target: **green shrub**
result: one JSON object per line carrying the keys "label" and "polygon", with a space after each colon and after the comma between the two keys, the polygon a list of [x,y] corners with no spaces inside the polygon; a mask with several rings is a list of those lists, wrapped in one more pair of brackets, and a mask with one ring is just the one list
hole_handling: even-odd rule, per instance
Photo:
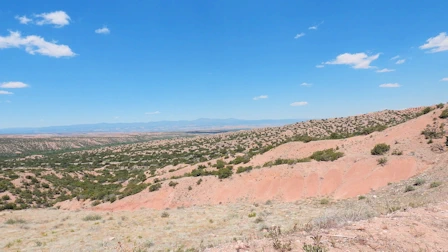
{"label": "green shrub", "polygon": [[390,149],[390,145],[388,145],[384,143],[382,143],[375,145],[375,147],[371,150],[371,154],[374,155],[382,155],[389,151]]}
{"label": "green shrub", "polygon": [[430,188],[434,188],[439,187],[442,183],[438,181],[434,181],[436,182],[432,182],[430,185]]}
{"label": "green shrub", "polygon": [[399,156],[403,154],[403,151],[397,149],[394,149],[393,153],[392,151],[392,155],[398,155]]}
{"label": "green shrub", "polygon": [[415,186],[419,186],[424,184],[426,181],[424,179],[420,178],[416,179],[416,180],[413,185]]}
{"label": "green shrub", "polygon": [[249,167],[238,167],[237,171],[236,172],[237,174],[245,172],[248,172],[252,170],[254,168],[251,166],[247,166]]}
{"label": "green shrub", "polygon": [[384,166],[388,161],[389,160],[385,157],[384,157],[377,159],[378,166],[379,165],[380,165]]}
{"label": "green shrub", "polygon": [[247,216],[250,218],[256,217],[256,213],[254,212],[251,213]]}
{"label": "green shrub", "polygon": [[361,194],[358,198],[358,200],[362,200],[366,199],[366,197],[362,195]]}
{"label": "green shrub", "polygon": [[426,114],[430,112],[432,110],[431,107],[427,107],[422,110],[422,114]]}
{"label": "green shrub", "polygon": [[96,221],[102,219],[102,217],[100,215],[96,214],[93,214],[85,216],[82,220],[85,221]]}
{"label": "green shrub", "polygon": [[161,188],[161,184],[159,183],[155,183],[157,184],[151,184],[153,185],[149,186],[149,191],[152,192],[157,191]]}
{"label": "green shrub", "polygon": [[218,174],[218,178],[221,179],[227,178],[232,176],[233,172],[228,168],[221,168],[223,169],[219,169]]}
{"label": "green shrub", "polygon": [[2,197],[2,201],[3,200],[5,201],[10,200],[10,196],[8,195],[3,195]]}
{"label": "green shrub", "polygon": [[315,160],[318,161],[334,161],[342,157],[343,157],[344,154],[341,152],[335,152],[335,151],[332,147],[331,149],[327,149],[322,151],[317,151],[313,153],[310,157],[310,158]]}
{"label": "green shrub", "polygon": [[444,104],[442,103],[440,103],[435,106],[439,109],[444,107]]}
{"label": "green shrub", "polygon": [[443,119],[448,118],[448,109],[444,109],[439,117],[439,118]]}
{"label": "green shrub", "polygon": [[13,219],[9,219],[4,223],[10,225],[19,224],[23,224],[27,222],[23,219],[19,218],[15,218]]}
{"label": "green shrub", "polygon": [[200,179],[195,183],[198,185],[200,185],[201,184],[203,180],[201,179]]}
{"label": "green shrub", "polygon": [[330,200],[325,198],[323,199],[321,199],[320,202],[321,205],[328,205],[330,202]]}
{"label": "green shrub", "polygon": [[102,201],[96,200],[91,203],[92,206],[96,206],[102,203],[100,202]]}
{"label": "green shrub", "polygon": [[164,218],[168,218],[170,216],[168,212],[164,211],[163,213],[162,211],[161,217]]}
{"label": "green shrub", "polygon": [[405,192],[408,192],[416,190],[414,189],[416,188],[411,185],[408,185],[405,189],[404,193]]}
{"label": "green shrub", "polygon": [[178,182],[172,181],[170,181],[168,185],[171,187],[175,188],[178,184]]}

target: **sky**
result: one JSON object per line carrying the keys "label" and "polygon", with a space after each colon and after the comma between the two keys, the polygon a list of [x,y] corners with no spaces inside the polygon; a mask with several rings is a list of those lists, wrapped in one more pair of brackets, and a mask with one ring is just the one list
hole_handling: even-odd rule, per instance
{"label": "sky", "polygon": [[444,0],[387,0],[366,1],[330,0],[303,1],[291,0],[228,0],[224,1],[188,0],[125,0],[109,1],[3,0],[0,9],[0,128],[21,127],[35,127],[92,123],[139,122],[170,120],[191,120],[200,118],[277,119],[305,119],[347,116],[388,109],[398,109],[447,102],[448,86],[448,1]]}

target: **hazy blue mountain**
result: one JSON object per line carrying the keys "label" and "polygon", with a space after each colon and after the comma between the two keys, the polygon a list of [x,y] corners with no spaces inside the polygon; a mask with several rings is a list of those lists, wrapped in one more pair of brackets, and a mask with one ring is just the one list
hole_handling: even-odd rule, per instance
{"label": "hazy blue mountain", "polygon": [[229,118],[231,119],[217,119],[202,118],[190,121],[185,120],[179,121],[160,121],[152,122],[130,123],[110,123],[88,124],[61,126],[54,126],[34,128],[10,128],[0,129],[0,134],[41,134],[45,133],[50,134],[61,134],[103,132],[153,132],[192,131],[215,130],[222,130],[243,129],[273,126],[279,126],[298,122],[304,120],[296,119],[268,120],[244,120]]}

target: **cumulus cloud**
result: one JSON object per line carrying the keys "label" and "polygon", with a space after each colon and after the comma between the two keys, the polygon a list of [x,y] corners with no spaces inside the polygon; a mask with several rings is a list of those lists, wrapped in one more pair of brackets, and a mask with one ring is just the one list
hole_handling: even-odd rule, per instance
{"label": "cumulus cloud", "polygon": [[297,35],[293,38],[296,39],[297,39],[301,37],[305,36],[305,33],[301,32],[303,33],[295,34]]}
{"label": "cumulus cloud", "polygon": [[158,111],[153,111],[155,112],[147,112],[144,114],[149,115],[154,115],[162,113]]}
{"label": "cumulus cloud", "polygon": [[1,84],[0,83],[0,88],[24,88],[29,87],[29,85],[22,82],[5,82]]}
{"label": "cumulus cloud", "polygon": [[261,96],[254,97],[253,100],[267,99],[269,97],[266,95],[259,95]]}
{"label": "cumulus cloud", "polygon": [[57,58],[62,57],[72,57],[76,55],[67,45],[62,45],[47,41],[41,37],[34,35],[23,37],[21,36],[20,32],[16,32],[10,31],[10,35],[4,37],[0,36],[0,49],[13,48],[24,48],[28,53],[33,55],[38,54]]}
{"label": "cumulus cloud", "polygon": [[57,28],[59,28],[69,24],[70,22],[70,17],[63,11],[56,11],[54,12],[38,14],[34,16],[40,20],[35,21],[37,25],[47,25],[45,24],[53,25]]}
{"label": "cumulus cloud", "polygon": [[15,18],[22,24],[27,24],[33,20],[28,18],[25,16],[25,15],[23,16],[16,16]]}
{"label": "cumulus cloud", "polygon": [[95,33],[100,34],[109,34],[110,32],[110,30],[105,26],[101,28],[95,30]]}
{"label": "cumulus cloud", "polygon": [[379,87],[384,88],[397,88],[401,87],[401,85],[397,83],[387,83],[379,85]]}
{"label": "cumulus cloud", "polygon": [[396,64],[401,64],[405,63],[406,60],[405,59],[401,59],[397,61],[396,60]]}
{"label": "cumulus cloud", "polygon": [[348,53],[344,53],[337,56],[335,60],[325,62],[325,64],[340,65],[350,65],[352,68],[357,69],[365,69],[371,68],[373,67],[369,65],[375,60],[379,58],[379,53],[375,55],[369,56],[367,54],[363,53],[358,53],[352,54]]}
{"label": "cumulus cloud", "polygon": [[429,48],[429,52],[433,53],[438,52],[440,52],[448,50],[448,37],[446,32],[441,32],[440,34],[434,37],[427,39],[426,44],[420,46],[419,48],[423,50],[428,50]]}
{"label": "cumulus cloud", "polygon": [[383,69],[378,70],[375,72],[380,73],[392,72],[396,70],[395,69],[391,69],[385,68]]}
{"label": "cumulus cloud", "polygon": [[12,95],[13,93],[8,91],[0,90],[0,95]]}
{"label": "cumulus cloud", "polygon": [[448,77],[444,78],[442,78],[441,81],[448,81]]}
{"label": "cumulus cloud", "polygon": [[303,106],[308,105],[308,102],[304,101],[299,101],[301,102],[294,102],[289,105],[291,106]]}
{"label": "cumulus cloud", "polygon": [[300,85],[302,86],[309,87],[313,85],[314,84],[304,82]]}

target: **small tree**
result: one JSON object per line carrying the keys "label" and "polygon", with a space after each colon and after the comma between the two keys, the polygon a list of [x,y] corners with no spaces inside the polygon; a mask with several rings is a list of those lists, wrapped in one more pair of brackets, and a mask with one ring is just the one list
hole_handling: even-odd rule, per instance
{"label": "small tree", "polygon": [[448,109],[444,109],[439,117],[439,118],[443,119],[448,118]]}
{"label": "small tree", "polygon": [[371,154],[374,155],[382,155],[390,150],[390,145],[384,144],[386,143],[380,143],[382,144],[378,144],[371,150]]}

